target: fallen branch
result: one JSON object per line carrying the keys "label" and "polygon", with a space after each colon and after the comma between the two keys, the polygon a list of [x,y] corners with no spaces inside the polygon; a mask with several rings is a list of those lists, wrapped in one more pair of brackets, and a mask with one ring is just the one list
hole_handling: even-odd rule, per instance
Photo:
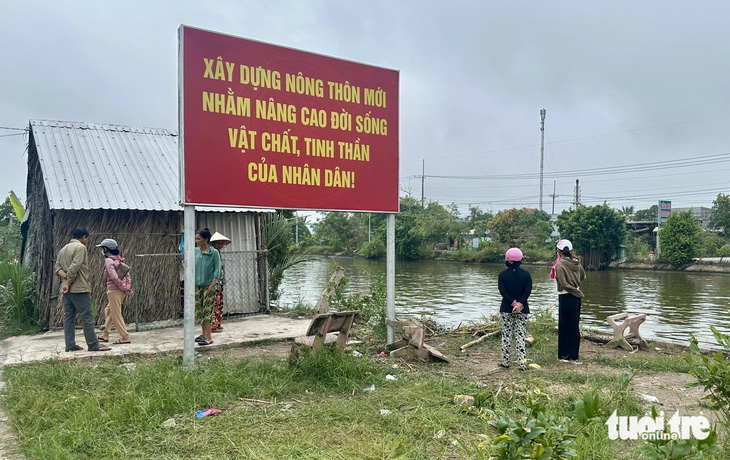
{"label": "fallen branch", "polygon": [[487,338],[494,336],[501,333],[501,329],[494,331],[483,335],[476,340],[473,341],[461,346],[460,349],[463,351],[467,348],[479,343]]}
{"label": "fallen branch", "polygon": [[239,397],[238,399],[244,402],[259,406],[271,404],[270,403],[269,401],[246,398]]}
{"label": "fallen branch", "polygon": [[[614,336],[591,333],[583,333],[582,338],[596,343],[607,344],[613,340]],[[631,337],[626,339],[631,345],[639,346],[641,342],[639,339]]]}

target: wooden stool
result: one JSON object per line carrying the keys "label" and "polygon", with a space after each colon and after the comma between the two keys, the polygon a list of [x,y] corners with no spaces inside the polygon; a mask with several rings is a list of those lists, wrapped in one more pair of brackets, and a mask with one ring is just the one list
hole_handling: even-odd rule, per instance
{"label": "wooden stool", "polygon": [[[607,317],[608,324],[611,325],[614,331],[614,338],[608,344],[609,346],[620,347],[633,352],[633,348],[626,339],[629,338],[637,338],[640,342],[640,347],[647,345],[646,341],[639,335],[639,326],[646,320],[646,314],[629,315],[628,313],[620,313]],[[629,334],[624,334],[627,327],[629,328]],[[620,325],[615,322],[623,320]]]}

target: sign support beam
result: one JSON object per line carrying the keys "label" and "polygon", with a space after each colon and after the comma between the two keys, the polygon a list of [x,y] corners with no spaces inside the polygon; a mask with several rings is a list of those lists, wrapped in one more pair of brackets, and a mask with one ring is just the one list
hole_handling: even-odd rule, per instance
{"label": "sign support beam", "polygon": [[[386,311],[388,320],[396,321],[395,312],[395,214],[389,213],[386,220],[387,228],[386,255]],[[395,342],[394,331],[394,326],[388,324],[387,329],[387,344]]]}
{"label": "sign support beam", "polygon": [[195,294],[195,241],[194,237],[195,233],[195,206],[185,204],[184,209],[184,310],[183,333],[183,364],[185,367],[194,365],[194,316]]}

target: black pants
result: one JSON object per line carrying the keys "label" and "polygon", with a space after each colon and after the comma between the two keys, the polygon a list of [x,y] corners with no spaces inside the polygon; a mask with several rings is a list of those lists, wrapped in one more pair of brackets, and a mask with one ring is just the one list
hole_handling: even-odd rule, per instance
{"label": "black pants", "polygon": [[577,360],[579,356],[580,338],[579,324],[581,304],[581,299],[570,294],[560,294],[559,299],[558,340],[558,358],[562,359]]}

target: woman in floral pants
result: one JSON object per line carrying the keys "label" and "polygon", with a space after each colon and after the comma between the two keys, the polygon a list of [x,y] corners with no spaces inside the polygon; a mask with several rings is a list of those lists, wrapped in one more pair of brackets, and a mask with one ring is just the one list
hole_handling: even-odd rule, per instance
{"label": "woman in floral pants", "polygon": [[[211,325],[212,327],[211,332],[215,333],[223,331],[222,321],[223,305],[223,290],[225,281],[224,268],[224,264],[221,256],[221,265],[220,276],[217,283],[215,295],[212,321]],[[214,248],[220,252],[225,246],[231,243],[230,239],[218,232],[215,232],[210,239],[210,243]]]}
{"label": "woman in floral pants", "polygon": [[511,343],[514,338],[517,355],[517,363],[520,370],[526,370],[526,359],[525,340],[527,320],[529,313],[528,299],[531,293],[532,285],[531,274],[520,267],[523,256],[522,251],[518,248],[510,248],[505,255],[505,261],[507,268],[500,273],[498,279],[499,290],[502,297],[500,309],[500,317],[502,329],[502,356],[499,365],[505,368],[510,368],[511,352]]}

